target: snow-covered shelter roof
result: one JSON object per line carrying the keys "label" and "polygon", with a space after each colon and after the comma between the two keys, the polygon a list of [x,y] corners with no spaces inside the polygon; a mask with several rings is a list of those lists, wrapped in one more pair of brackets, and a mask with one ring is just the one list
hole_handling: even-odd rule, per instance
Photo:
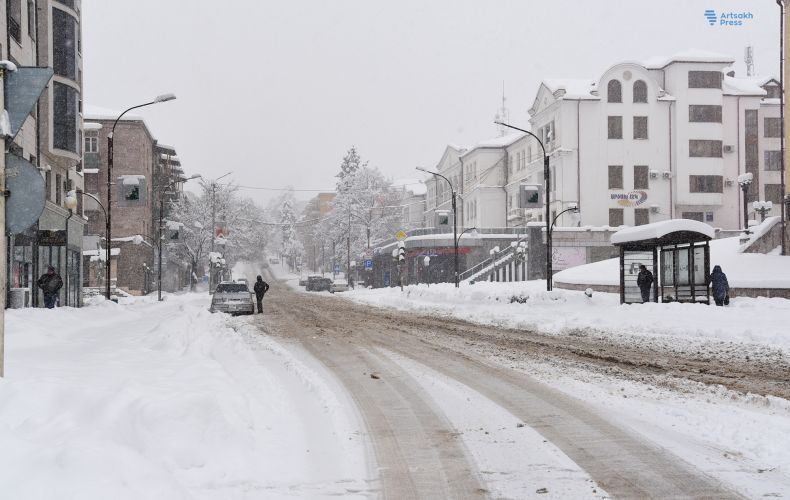
{"label": "snow-covered shelter roof", "polygon": [[[708,239],[713,239],[715,236],[715,229],[709,225],[702,222],[686,219],[671,219],[663,221],[622,229],[618,231],[611,236],[611,244],[618,245],[640,242],[650,242],[660,244],[667,242],[667,236],[677,232],[679,236],[691,236],[695,233]],[[695,240],[699,241],[700,237]]]}
{"label": "snow-covered shelter roof", "polygon": [[696,49],[689,49],[691,50],[682,51],[668,57],[659,56],[650,58],[642,64],[648,69],[662,69],[673,63],[714,63],[733,64],[736,60],[731,56],[714,52]]}
{"label": "snow-covered shelter roof", "polygon": [[547,79],[542,82],[557,98],[561,97],[567,99],[584,99],[595,100],[600,98],[590,93],[596,89],[596,81],[591,79],[567,78],[555,78],[551,79]]}

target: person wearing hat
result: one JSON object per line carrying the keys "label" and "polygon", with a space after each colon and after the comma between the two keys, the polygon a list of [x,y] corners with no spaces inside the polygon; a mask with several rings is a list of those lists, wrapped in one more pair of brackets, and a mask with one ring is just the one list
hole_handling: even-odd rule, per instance
{"label": "person wearing hat", "polygon": [[47,269],[47,272],[40,277],[37,282],[38,287],[42,290],[44,297],[44,303],[46,307],[51,309],[55,307],[58,298],[59,292],[63,285],[62,279],[53,266],[49,265]]}

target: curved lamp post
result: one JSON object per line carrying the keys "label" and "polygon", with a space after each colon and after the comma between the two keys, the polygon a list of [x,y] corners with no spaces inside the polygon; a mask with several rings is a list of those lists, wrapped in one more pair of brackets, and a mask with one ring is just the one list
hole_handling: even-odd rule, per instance
{"label": "curved lamp post", "polygon": [[132,110],[151,105],[176,99],[175,94],[164,94],[156,97],[153,101],[131,107],[122,112],[114,122],[111,131],[108,135],[108,158],[107,181],[107,196],[106,219],[106,236],[107,240],[106,259],[106,272],[108,277],[105,291],[106,299],[110,300],[110,260],[111,238],[111,225],[112,175],[114,156],[113,143],[114,135],[114,131],[121,118],[128,112]]}
{"label": "curved lamp post", "polygon": [[498,121],[493,123],[526,133],[536,139],[542,150],[544,161],[544,174],[545,196],[545,218],[547,225],[547,248],[546,267],[547,291],[552,291],[552,247],[551,228],[549,224],[550,214],[550,204],[551,200],[550,195],[550,180],[549,158],[547,154],[543,143],[536,135],[529,131]]}
{"label": "curved lamp post", "polygon": [[780,91],[779,95],[780,101],[779,105],[780,115],[780,158],[780,190],[784,198],[785,203],[780,203],[781,226],[782,230],[781,243],[781,255],[787,255],[786,241],[787,219],[787,211],[790,206],[790,195],[786,193],[785,150],[784,98],[784,61],[785,53],[784,49],[785,13],[785,0],[775,0],[780,9],[780,45],[779,49],[780,53],[780,68],[779,75]]}
{"label": "curved lamp post", "polygon": [[[64,207],[70,210],[75,210],[78,205],[77,195],[83,196],[87,196],[95,201],[102,210],[106,221],[109,220],[108,211],[101,202],[95,195],[81,191],[72,190],[66,193],[64,200]],[[108,239],[106,243],[107,248],[106,259],[107,257],[106,272],[106,289],[107,293],[106,297],[109,301],[110,278],[109,269],[110,269],[109,262],[110,254],[109,250],[110,246]],[[104,237],[107,238],[108,234]]]}
{"label": "curved lamp post", "polygon": [[459,287],[458,256],[458,246],[456,202],[457,194],[453,187],[452,182],[447,177],[419,166],[415,168],[420,171],[432,174],[445,180],[451,188],[451,204],[453,215],[453,230],[454,252],[454,278],[455,288]]}

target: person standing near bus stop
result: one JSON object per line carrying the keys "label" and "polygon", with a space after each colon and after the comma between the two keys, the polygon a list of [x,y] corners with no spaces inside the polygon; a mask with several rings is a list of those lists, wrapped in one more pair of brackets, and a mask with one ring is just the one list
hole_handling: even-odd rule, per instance
{"label": "person standing near bus stop", "polygon": [[650,302],[650,295],[654,278],[652,272],[647,269],[645,265],[640,265],[640,271],[637,277],[637,284],[640,290],[643,302]]}

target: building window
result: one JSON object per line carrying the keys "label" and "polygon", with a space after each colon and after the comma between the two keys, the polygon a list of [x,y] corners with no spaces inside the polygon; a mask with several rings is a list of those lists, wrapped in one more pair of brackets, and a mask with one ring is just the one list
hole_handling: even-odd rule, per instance
{"label": "building window", "polygon": [[60,174],[56,174],[55,179],[55,191],[56,189],[55,196],[55,202],[57,205],[61,205],[62,197],[62,183],[61,178],[62,178]]}
{"label": "building window", "polygon": [[691,193],[723,193],[723,177],[714,175],[691,175],[689,178],[689,189]]}
{"label": "building window", "polygon": [[767,93],[767,98],[779,99],[781,95],[780,87],[777,85],[765,85],[764,89]]}
{"label": "building window", "polygon": [[77,142],[78,134],[78,92],[73,88],[59,82],[54,82],[53,87],[54,100],[53,105],[53,145],[55,148],[78,153],[78,146]]}
{"label": "building window", "polygon": [[713,223],[714,221],[714,213],[712,212],[705,212],[705,222],[708,223]]}
{"label": "building window", "polygon": [[618,227],[624,225],[624,209],[620,208],[613,209],[609,209],[609,227]]}
{"label": "building window", "polygon": [[721,89],[723,76],[721,72],[715,71],[689,71],[688,76],[688,87],[691,88],[714,89]]}
{"label": "building window", "polygon": [[718,123],[722,123],[722,105],[689,105],[689,122]]}
{"label": "building window", "polygon": [[139,185],[129,186],[124,195],[125,200],[130,201],[136,201],[140,199],[140,189]]}
{"label": "building window", "polygon": [[45,174],[46,197],[47,200],[51,200],[52,194],[52,183],[51,170],[47,170]]}
{"label": "building window", "polygon": [[703,219],[704,216],[703,212],[682,212],[680,216],[684,219],[695,220],[695,221],[704,222]]}
{"label": "building window", "polygon": [[85,148],[84,153],[98,153],[98,135],[93,133],[88,133],[85,137]]}
{"label": "building window", "polygon": [[783,195],[781,187],[781,184],[765,184],[764,188],[765,190],[765,201],[771,201],[774,206],[778,207],[782,203]]}
{"label": "building window", "polygon": [[634,210],[635,225],[637,226],[642,225],[649,224],[649,209],[640,209],[638,208]]}
{"label": "building window", "polygon": [[623,167],[620,165],[609,165],[608,170],[608,189],[623,189]]}
{"label": "building window", "polygon": [[633,116],[633,139],[648,139],[648,116]]}
{"label": "building window", "polygon": [[77,80],[77,60],[76,56],[77,52],[76,48],[77,42],[77,24],[75,19],[64,11],[54,8],[52,9],[53,51],[53,67],[55,74],[73,80]]}
{"label": "building window", "polygon": [[633,103],[647,103],[647,87],[646,83],[642,80],[636,80],[633,85]]}
{"label": "building window", "polygon": [[766,150],[764,153],[764,169],[768,171],[781,171],[781,151]]}
{"label": "building window", "polygon": [[614,103],[622,103],[622,86],[619,80],[613,79],[608,82],[607,89],[607,102]]}
{"label": "building window", "polygon": [[718,140],[689,140],[689,157],[722,158],[722,141]]}
{"label": "building window", "polygon": [[35,27],[36,16],[35,5],[33,0],[28,0],[27,4],[28,24],[28,30],[29,36],[35,40],[36,36],[36,25]]}
{"label": "building window", "polygon": [[770,117],[766,117],[764,120],[764,137],[769,138],[777,138],[781,137],[781,123],[780,118]]}
{"label": "building window", "polygon": [[8,12],[7,10],[8,33],[13,39],[20,43],[21,43],[21,0],[11,0],[7,2]]}
{"label": "building window", "polygon": [[649,189],[649,170],[648,166],[644,165],[634,165],[634,189]]}
{"label": "building window", "polygon": [[622,132],[622,116],[608,116],[608,139],[622,139],[623,135]]}

